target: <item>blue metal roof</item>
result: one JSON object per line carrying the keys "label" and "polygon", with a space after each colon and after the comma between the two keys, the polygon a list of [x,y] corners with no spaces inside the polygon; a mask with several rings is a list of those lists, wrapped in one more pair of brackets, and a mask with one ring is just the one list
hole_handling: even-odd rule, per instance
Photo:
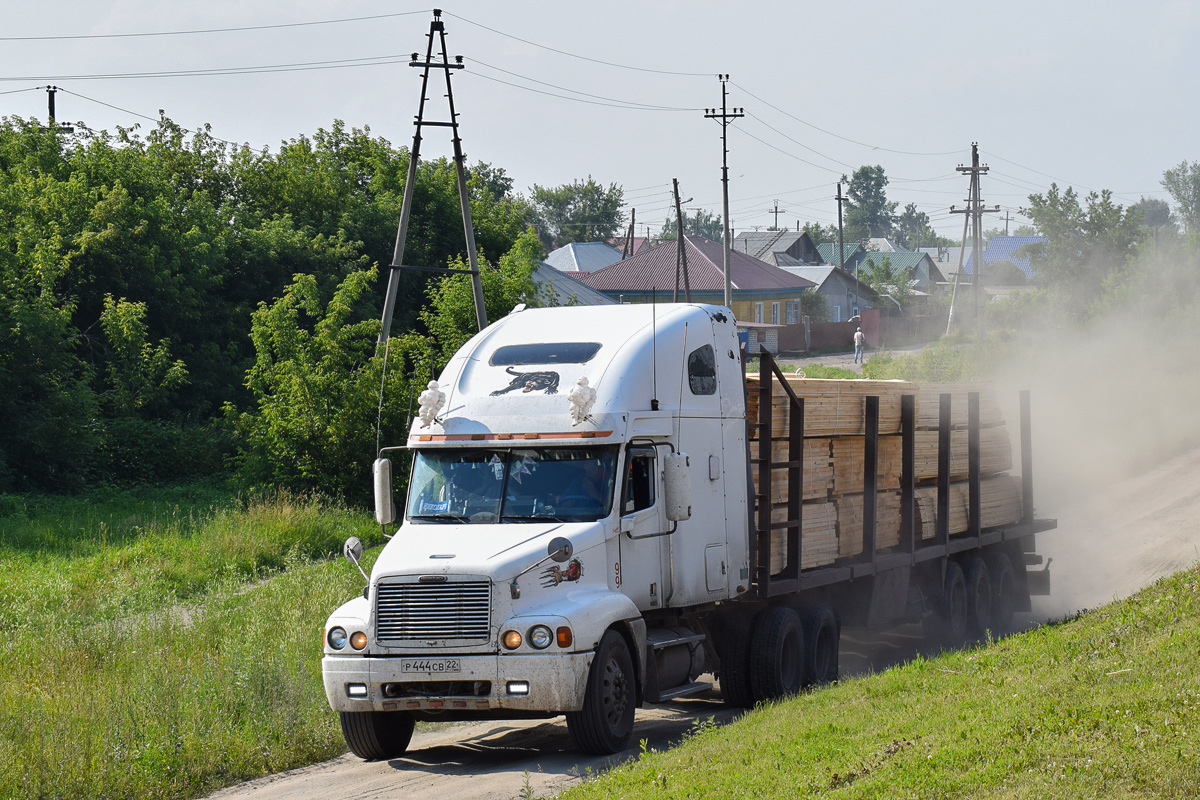
{"label": "blue metal roof", "polygon": [[[1017,254],[1017,250],[1026,245],[1045,242],[1047,237],[1037,236],[997,236],[992,238],[987,248],[982,253],[982,258],[985,265],[991,265],[1001,261],[1007,260],[1022,270],[1028,279],[1033,277],[1033,271],[1028,254]],[[967,256],[963,269],[966,274],[973,274],[973,252]]]}

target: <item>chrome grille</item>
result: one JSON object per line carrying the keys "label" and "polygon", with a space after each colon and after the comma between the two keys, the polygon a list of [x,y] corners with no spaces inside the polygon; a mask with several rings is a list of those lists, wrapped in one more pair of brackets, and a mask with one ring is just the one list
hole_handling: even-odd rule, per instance
{"label": "chrome grille", "polygon": [[376,639],[382,643],[407,640],[488,640],[490,633],[490,607],[491,589],[489,581],[470,581],[466,582],[438,584],[385,583],[378,585],[376,592]]}

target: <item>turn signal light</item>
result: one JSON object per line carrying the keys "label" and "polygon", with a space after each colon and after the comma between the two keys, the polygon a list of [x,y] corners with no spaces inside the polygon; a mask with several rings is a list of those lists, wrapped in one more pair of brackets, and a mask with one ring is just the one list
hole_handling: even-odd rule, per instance
{"label": "turn signal light", "polygon": [[573,642],[573,637],[571,629],[567,626],[561,626],[557,628],[556,633],[557,643],[560,648],[567,648],[571,646]]}
{"label": "turn signal light", "polygon": [[514,650],[520,647],[522,643],[522,637],[520,633],[514,630],[509,630],[504,633],[502,637],[502,643],[504,647],[510,650]]}
{"label": "turn signal light", "polygon": [[350,645],[356,650],[361,650],[367,645],[367,638],[366,634],[360,631],[361,632],[355,632],[350,638]]}

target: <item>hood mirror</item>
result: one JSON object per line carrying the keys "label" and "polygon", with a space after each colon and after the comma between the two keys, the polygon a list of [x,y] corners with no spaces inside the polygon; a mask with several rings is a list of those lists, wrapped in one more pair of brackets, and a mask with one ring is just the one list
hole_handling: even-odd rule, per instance
{"label": "hood mirror", "polygon": [[556,537],[550,541],[547,549],[548,557],[556,562],[563,563],[570,559],[573,553],[573,546],[570,540],[565,537]]}

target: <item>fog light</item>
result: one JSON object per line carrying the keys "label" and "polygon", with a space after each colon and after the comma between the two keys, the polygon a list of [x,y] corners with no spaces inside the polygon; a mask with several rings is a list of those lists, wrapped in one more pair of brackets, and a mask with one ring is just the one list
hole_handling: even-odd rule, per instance
{"label": "fog light", "polygon": [[536,625],[528,631],[529,643],[536,649],[541,650],[549,647],[554,638],[552,631],[546,625]]}
{"label": "fog light", "polygon": [[346,646],[348,640],[346,630],[339,626],[335,626],[328,631],[327,638],[327,642],[332,649],[341,650]]}
{"label": "fog light", "polygon": [[350,645],[356,650],[362,650],[367,644],[367,638],[366,634],[360,631],[361,632],[355,632],[350,638]]}
{"label": "fog light", "polygon": [[346,684],[348,696],[354,698],[365,698],[367,695],[367,688],[365,684],[356,683]]}
{"label": "fog light", "polygon": [[559,626],[556,632],[557,643],[560,648],[567,648],[571,646],[573,642],[573,637],[571,629],[567,626]]}
{"label": "fog light", "polygon": [[514,650],[521,646],[522,641],[522,637],[520,633],[514,630],[509,630],[504,633],[502,637],[502,643],[504,647],[510,650]]}
{"label": "fog light", "polygon": [[508,696],[527,696],[529,693],[529,683],[526,681],[508,681],[506,687]]}

